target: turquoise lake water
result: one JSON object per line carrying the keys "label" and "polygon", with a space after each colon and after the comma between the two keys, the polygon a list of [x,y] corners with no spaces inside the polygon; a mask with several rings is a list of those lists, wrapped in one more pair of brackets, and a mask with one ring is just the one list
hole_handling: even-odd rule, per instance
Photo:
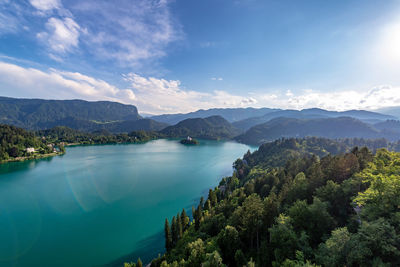
{"label": "turquoise lake water", "polygon": [[197,203],[201,195],[207,195],[208,189],[217,186],[222,177],[232,174],[232,162],[253,147],[233,142],[203,141],[197,146],[185,146],[174,140],[156,140],[142,144],[133,144],[68,147],[66,155],[40,160],[4,164],[0,165],[0,266],[101,266],[106,264],[119,267],[123,261],[140,255],[145,261],[163,252],[164,243],[163,236],[164,219],[177,214],[184,206],[189,213],[192,205]]}

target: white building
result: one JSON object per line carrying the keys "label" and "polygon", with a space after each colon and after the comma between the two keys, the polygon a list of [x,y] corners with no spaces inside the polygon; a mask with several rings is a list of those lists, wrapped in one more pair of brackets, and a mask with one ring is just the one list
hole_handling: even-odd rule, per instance
{"label": "white building", "polygon": [[35,150],[33,147],[28,147],[30,148],[26,148],[26,150],[28,153],[32,153],[36,151]]}

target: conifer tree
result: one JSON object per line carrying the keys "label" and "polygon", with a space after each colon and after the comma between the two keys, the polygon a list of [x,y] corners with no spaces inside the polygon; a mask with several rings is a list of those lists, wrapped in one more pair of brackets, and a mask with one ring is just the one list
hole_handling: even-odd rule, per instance
{"label": "conifer tree", "polygon": [[217,197],[215,193],[212,189],[209,189],[208,199],[209,199],[211,203],[210,202],[211,206],[215,206],[217,203]]}
{"label": "conifer tree", "polygon": [[174,216],[172,220],[171,226],[172,238],[172,244],[175,245],[178,239],[178,233],[177,222],[175,216]]}
{"label": "conifer tree", "polygon": [[187,228],[189,223],[189,218],[186,213],[185,209],[182,209],[181,216],[181,220],[183,233]]}
{"label": "conifer tree", "polygon": [[137,261],[137,262],[136,266],[139,267],[143,267],[143,265],[141,260],[140,257]]}
{"label": "conifer tree", "polygon": [[177,217],[177,227],[178,239],[179,239],[183,236],[183,232],[182,225],[181,217],[178,212]]}
{"label": "conifer tree", "polygon": [[165,247],[168,252],[171,250],[172,246],[172,241],[171,230],[169,224],[168,219],[165,219],[165,230],[164,228],[165,234]]}

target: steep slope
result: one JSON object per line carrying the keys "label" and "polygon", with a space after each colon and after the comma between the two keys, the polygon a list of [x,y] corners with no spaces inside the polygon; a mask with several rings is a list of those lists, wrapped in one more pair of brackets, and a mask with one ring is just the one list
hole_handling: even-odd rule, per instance
{"label": "steep slope", "polygon": [[37,124],[39,129],[47,129],[59,126],[65,126],[77,130],[85,132],[92,132],[104,130],[108,131],[112,133],[128,133],[128,132],[141,130],[148,131],[158,131],[168,126],[167,124],[158,122],[150,119],[128,120],[124,121],[110,122],[97,122],[85,120],[80,119],[72,117],[68,117],[61,120],[56,121],[47,123],[43,123]]}
{"label": "steep slope", "polygon": [[338,118],[308,119],[278,118],[270,121],[253,127],[243,134],[235,138],[237,140],[244,143],[253,144],[258,144],[284,137],[300,137],[313,136],[331,138],[351,138],[355,137],[364,138],[370,138],[387,137],[394,140],[394,136],[386,136],[370,125],[353,118],[347,117],[340,117]]}
{"label": "steep slope", "polygon": [[183,137],[190,136],[198,138],[213,139],[230,139],[239,134],[239,131],[235,128],[226,120],[220,116],[210,116],[212,117],[202,118],[187,119],[182,121],[175,125],[167,127],[160,132],[169,137]]}
{"label": "steep slope", "polygon": [[55,123],[61,123],[67,126],[65,123],[74,119],[88,122],[108,122],[126,120],[137,120],[141,118],[139,115],[136,107],[132,105],[125,105],[120,103],[104,101],[91,102],[80,100],[54,100],[32,99],[20,99],[0,97],[0,123],[9,124],[28,129],[40,129],[53,127]]}
{"label": "steep slope", "polygon": [[190,118],[204,118],[212,116],[220,116],[224,118],[229,122],[233,122],[245,119],[247,118],[261,116],[265,114],[271,112],[276,111],[279,109],[259,108],[213,108],[215,109],[201,110],[184,114],[166,114],[155,116],[150,117],[150,118],[160,122],[163,122],[169,124],[175,124],[183,120]]}
{"label": "steep slope", "polygon": [[360,110],[352,110],[340,112],[334,111],[329,111],[321,109],[315,108],[310,109],[298,110],[282,110],[268,113],[262,116],[250,118],[239,121],[233,123],[234,126],[240,129],[245,130],[249,129],[253,126],[264,123],[276,118],[283,117],[301,119],[331,118],[343,117],[344,116],[355,118],[369,123],[374,123],[390,119],[394,119],[393,116],[368,111]]}

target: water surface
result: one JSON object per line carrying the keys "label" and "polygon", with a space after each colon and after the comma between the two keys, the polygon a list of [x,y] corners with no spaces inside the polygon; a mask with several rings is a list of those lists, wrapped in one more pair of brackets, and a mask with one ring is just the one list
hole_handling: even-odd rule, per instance
{"label": "water surface", "polygon": [[11,163],[0,165],[0,266],[93,266],[119,262],[140,254],[144,258],[154,257],[163,250],[164,241],[162,233],[165,217],[171,217],[185,207],[189,208],[211,187],[216,186],[222,177],[231,174],[233,161],[244,154],[251,147],[233,142],[202,141],[199,146],[183,146],[175,140],[156,140],[143,144],[135,144],[68,147],[66,155],[42,160]]}

